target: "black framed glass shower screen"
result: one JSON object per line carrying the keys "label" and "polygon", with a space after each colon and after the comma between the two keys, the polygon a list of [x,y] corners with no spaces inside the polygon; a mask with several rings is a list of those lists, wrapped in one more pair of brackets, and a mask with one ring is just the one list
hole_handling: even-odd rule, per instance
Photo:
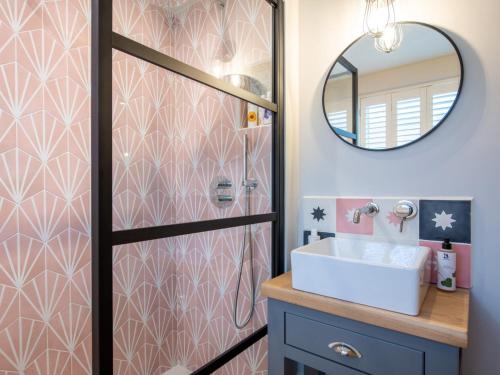
{"label": "black framed glass shower screen", "polygon": [[[174,224],[271,213],[272,209],[272,134],[273,114],[270,110],[259,107],[122,52],[114,50],[113,58],[113,230],[117,231]],[[255,180],[256,186],[248,196],[243,186],[244,170],[247,170],[247,177]]]}
{"label": "black framed glass shower screen", "polygon": [[[272,223],[263,223],[249,226],[205,232],[117,246],[113,246],[113,360],[116,374],[140,373],[144,374],[163,373],[177,366],[192,372],[202,367],[266,326],[267,318],[266,299],[260,295],[260,284],[271,277]],[[256,287],[255,310],[247,326],[239,330],[234,323],[233,311],[245,233],[247,247],[251,230],[253,258],[247,250],[243,259],[243,272],[241,280],[236,317],[239,323],[244,322],[251,310],[252,282]],[[247,354],[256,355],[261,368],[266,366],[266,341],[259,340],[245,356],[239,356],[232,360],[231,367],[253,366]],[[250,276],[250,265],[254,272],[254,281]]]}
{"label": "black framed glass shower screen", "polygon": [[[216,0],[182,1],[157,1],[113,0],[113,31],[118,34],[164,54],[252,93],[271,100],[273,85],[273,8],[264,1]],[[248,85],[242,87],[244,77],[247,77]]]}
{"label": "black framed glass shower screen", "polygon": [[[201,65],[192,66],[167,54],[149,47],[147,38],[137,38],[134,12],[122,13],[132,27],[123,31],[123,35],[113,32],[112,23],[114,16],[112,2],[105,0],[92,0],[92,276],[92,320],[93,334],[92,351],[93,373],[97,375],[115,373],[121,369],[117,362],[113,368],[113,352],[115,327],[113,288],[113,270],[116,259],[112,247],[118,245],[130,246],[147,241],[166,239],[177,236],[224,229],[267,222],[271,222],[271,275],[277,275],[283,271],[284,257],[282,253],[284,192],[283,178],[284,166],[283,105],[284,101],[283,60],[283,2],[278,0],[261,1],[272,10],[272,54],[271,79],[266,80],[267,63],[262,65],[260,72],[255,63],[251,74],[243,70],[234,72],[240,79],[231,77],[233,72],[217,74]],[[120,150],[121,156],[114,160],[113,156],[116,152],[113,132],[117,111],[130,104],[126,100],[133,99],[134,80],[121,80],[128,83],[124,87],[113,86],[113,56],[121,53],[138,58],[138,73],[144,75],[147,71],[148,63],[188,80],[216,90],[219,96],[229,96],[272,112],[270,171],[271,209],[268,213],[229,217],[194,216],[196,221],[171,223],[157,219],[163,215],[144,216],[144,210],[135,211],[142,219],[134,222],[132,214],[122,221],[118,220],[114,230],[114,194],[124,187],[115,176],[113,162],[122,159],[125,163],[132,156],[126,149]],[[200,368],[195,374],[212,373],[261,339],[268,332],[265,325]],[[137,179],[138,193],[144,195],[149,182],[141,176]],[[255,90],[255,80],[270,84],[272,93]],[[161,4],[162,2],[146,2],[138,1],[140,17],[147,15],[147,10],[144,6],[149,3]],[[127,354],[131,357],[136,336],[130,331]],[[255,1],[251,1],[254,5],[247,7],[244,14],[255,21]],[[180,17],[168,18],[168,22],[186,22],[181,11]],[[147,360],[154,349],[148,346],[143,353],[143,360]],[[188,56],[192,52],[188,45],[179,56]],[[228,30],[223,25],[229,19],[223,16],[220,31]],[[225,32],[219,35],[226,42],[231,40]],[[142,123],[139,128],[143,137],[147,132]],[[199,21],[201,9],[193,13]],[[234,40],[241,41],[243,36],[240,32]],[[243,46],[238,43],[224,43],[230,46]],[[125,94],[120,98],[115,94],[121,90]],[[142,27],[151,29],[151,25],[144,24]],[[149,159],[154,164],[159,160]],[[227,4],[229,0],[217,3]],[[167,224],[156,225],[162,221]],[[126,70],[124,77],[129,77]]]}

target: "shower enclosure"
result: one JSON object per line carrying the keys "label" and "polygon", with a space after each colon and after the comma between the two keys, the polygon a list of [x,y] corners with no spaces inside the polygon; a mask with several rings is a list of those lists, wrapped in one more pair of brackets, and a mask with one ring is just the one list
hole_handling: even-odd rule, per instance
{"label": "shower enclosure", "polygon": [[92,7],[92,209],[93,374],[179,374],[190,373],[251,374],[267,372],[266,303],[260,294],[260,285],[265,279],[283,272],[283,107],[283,1],[276,0],[93,0]]}

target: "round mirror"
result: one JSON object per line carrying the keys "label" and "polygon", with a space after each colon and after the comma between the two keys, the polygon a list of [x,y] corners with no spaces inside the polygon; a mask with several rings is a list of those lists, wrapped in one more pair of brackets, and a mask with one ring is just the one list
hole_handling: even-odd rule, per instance
{"label": "round mirror", "polygon": [[399,148],[415,142],[432,132],[445,120],[455,105],[461,90],[463,78],[463,68],[461,56],[455,44],[448,35],[434,27],[420,23],[402,22],[401,27],[403,38],[400,47],[388,53],[379,51],[376,46],[375,39],[368,35],[364,35],[351,44],[334,63],[327,77],[323,91],[323,109],[330,128],[345,142],[351,145],[368,150],[385,150]]}

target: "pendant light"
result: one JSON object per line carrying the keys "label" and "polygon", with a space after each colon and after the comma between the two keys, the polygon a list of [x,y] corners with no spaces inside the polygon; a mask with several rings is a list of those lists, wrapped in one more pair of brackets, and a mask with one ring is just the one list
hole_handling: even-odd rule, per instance
{"label": "pendant light", "polygon": [[388,25],[379,37],[374,37],[374,44],[376,49],[382,52],[390,53],[399,48],[403,40],[403,34],[402,27],[400,23],[395,22]]}
{"label": "pendant light", "polygon": [[364,32],[374,37],[380,37],[384,31],[390,24],[394,24],[396,22],[393,0],[366,0],[366,3],[364,19]]}

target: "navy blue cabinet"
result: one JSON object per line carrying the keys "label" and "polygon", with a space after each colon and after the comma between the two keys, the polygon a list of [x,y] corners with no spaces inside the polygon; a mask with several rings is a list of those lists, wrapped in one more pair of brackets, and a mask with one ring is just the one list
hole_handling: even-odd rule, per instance
{"label": "navy blue cabinet", "polygon": [[361,374],[380,375],[459,375],[460,349],[447,345],[344,318],[324,313],[273,299],[268,300],[269,355],[269,375],[295,375],[301,366],[305,375],[357,375]]}

